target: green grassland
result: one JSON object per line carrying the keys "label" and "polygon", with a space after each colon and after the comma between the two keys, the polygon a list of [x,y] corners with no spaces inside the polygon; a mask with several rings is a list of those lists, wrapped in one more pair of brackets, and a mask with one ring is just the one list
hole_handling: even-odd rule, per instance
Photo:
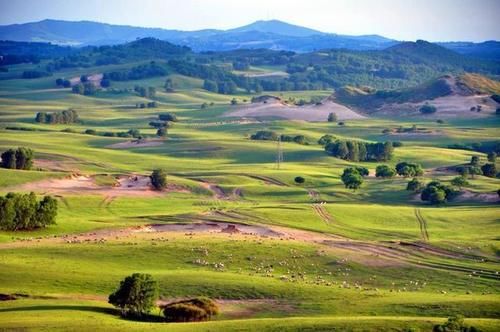
{"label": "green grassland", "polygon": [[[490,142],[499,138],[500,118],[449,120],[442,124],[431,121],[379,118],[346,121],[346,125],[279,120],[250,123],[220,116],[231,109],[231,98],[250,101],[252,95],[225,96],[204,91],[201,80],[172,74],[176,90],[172,93],[163,92],[165,77],[113,83],[113,88],[128,89],[135,85],[156,86],[158,108],[137,109],[134,104],[149,101],[130,92],[118,93],[103,90],[91,97],[72,94],[69,89],[55,89],[53,77],[28,80],[0,79],[0,151],[21,145],[35,150],[35,159],[51,162],[29,171],[0,169],[0,194],[21,190],[33,182],[63,179],[75,173],[91,176],[100,188],[115,185],[116,177],[131,174],[149,175],[152,169],[165,168],[170,183],[185,189],[154,196],[117,196],[112,199],[90,192],[60,194],[57,224],[32,232],[0,232],[0,293],[20,295],[18,300],[0,302],[0,330],[85,330],[254,331],[343,331],[427,331],[453,314],[464,314],[467,323],[486,331],[500,330],[500,245],[500,209],[498,203],[471,199],[453,201],[438,207],[428,206],[405,189],[408,178],[378,179],[370,175],[358,191],[345,189],[340,179],[343,168],[356,164],[368,167],[373,175],[377,162],[353,163],[328,156],[316,141],[325,134],[371,141],[397,140],[403,142],[387,164],[394,165],[400,161],[419,162],[425,169],[424,181],[435,179],[448,183],[456,174],[435,169],[468,163],[472,155],[487,156],[477,152],[447,148],[449,144]],[[168,299],[205,295],[222,301],[222,314],[212,322],[176,324],[135,322],[121,319],[106,299],[121,279],[134,272],[150,273],[159,281],[161,298]],[[195,222],[207,218],[216,211],[224,221],[298,230],[309,235],[330,235],[359,246],[360,250],[319,241],[238,235],[166,233],[162,234],[135,233],[107,237],[105,241],[74,243],[59,241],[86,232],[110,232],[153,223]],[[135,128],[152,137],[156,132],[147,124],[166,112],[175,113],[180,120],[169,131],[168,138],[155,146],[116,149],[110,146],[130,139],[83,134],[86,129],[117,132]],[[283,134],[304,135],[310,144],[282,143],[284,163],[276,170],[276,142],[252,141],[248,137],[258,130],[273,130]],[[77,110],[82,122],[69,125],[35,124],[35,113],[57,111],[70,108]],[[473,193],[492,194],[500,187],[500,180],[476,176],[466,188]],[[414,124],[439,134],[420,137],[382,134],[384,128],[410,127]],[[121,69],[122,65],[64,71],[63,77]],[[331,91],[282,92],[283,97],[305,98],[329,95]],[[401,242],[429,246],[432,250],[406,248],[390,251]],[[215,183],[227,197],[219,198],[202,183]],[[416,211],[426,220],[428,239],[423,239]],[[207,265],[196,264],[201,249],[208,250]],[[266,73],[283,69],[252,67],[248,73]],[[15,65],[5,75],[25,71],[28,65]],[[307,180],[303,185],[294,184],[294,177],[301,175]],[[322,202],[321,209],[329,218],[318,215],[316,204]],[[225,269],[214,268],[216,262],[224,262]],[[301,274],[292,282],[288,276]],[[202,103],[214,104],[201,110]]]}

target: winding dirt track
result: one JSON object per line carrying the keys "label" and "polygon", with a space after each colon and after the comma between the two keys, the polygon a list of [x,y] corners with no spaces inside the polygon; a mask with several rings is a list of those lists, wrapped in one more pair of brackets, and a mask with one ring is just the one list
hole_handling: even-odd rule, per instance
{"label": "winding dirt track", "polygon": [[426,220],[422,217],[420,208],[415,208],[415,215],[419,224],[421,235],[423,241],[427,241],[429,240],[429,236],[427,228],[427,224]]}
{"label": "winding dirt track", "polygon": [[328,225],[330,225],[332,221],[332,217],[331,216],[325,208],[323,203],[315,203],[317,204],[313,204],[312,207],[315,213]]}

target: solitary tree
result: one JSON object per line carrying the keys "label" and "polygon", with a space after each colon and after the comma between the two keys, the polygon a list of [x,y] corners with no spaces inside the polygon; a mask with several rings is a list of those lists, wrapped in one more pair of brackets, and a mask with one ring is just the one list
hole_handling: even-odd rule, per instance
{"label": "solitary tree", "polygon": [[109,296],[108,302],[116,307],[120,308],[123,316],[129,315],[131,316],[140,317],[145,314],[149,313],[154,306],[158,296],[158,285],[149,274],[135,273],[121,281],[118,289]]}
{"label": "solitary tree", "polygon": [[436,112],[437,110],[435,106],[428,104],[424,104],[426,105],[421,106],[419,110],[422,114],[431,114]]}
{"label": "solitary tree", "polygon": [[492,163],[495,163],[497,158],[497,154],[494,152],[490,152],[487,157],[488,161]]}
{"label": "solitary tree", "polygon": [[465,186],[469,184],[465,177],[461,176],[458,176],[451,180],[451,184],[459,188],[460,189]]}
{"label": "solitary tree", "polygon": [[480,163],[480,157],[476,155],[474,156],[472,156],[471,159],[470,164],[474,166],[478,166]]}
{"label": "solitary tree", "polygon": [[303,177],[299,176],[298,176],[296,177],[295,177],[294,181],[299,184],[301,184],[305,182],[305,179]]}
{"label": "solitary tree", "polygon": [[424,185],[424,183],[420,181],[416,178],[413,178],[412,180],[408,182],[406,190],[412,191],[415,192],[419,192],[423,189]]}
{"label": "solitary tree", "polygon": [[481,167],[481,170],[484,176],[491,177],[495,177],[497,172],[496,169],[496,167],[494,163],[487,163]]}
{"label": "solitary tree", "polygon": [[165,91],[168,92],[174,92],[174,87],[172,79],[168,78],[165,82],[164,87]]}
{"label": "solitary tree", "polygon": [[469,173],[473,179],[474,179],[476,175],[483,175],[483,173],[480,167],[476,166],[471,166],[473,167],[469,167]]}
{"label": "solitary tree", "polygon": [[157,169],[152,172],[152,173],[150,177],[152,186],[157,190],[163,190],[167,185],[167,177],[166,172],[162,169]]}
{"label": "solitary tree", "polygon": [[32,150],[28,148],[21,147],[16,150],[15,158],[16,156],[16,168],[19,169],[27,170],[31,169],[33,161],[33,152]]}
{"label": "solitary tree", "polygon": [[13,149],[9,149],[1,154],[2,162],[2,166],[3,168],[14,169],[16,168],[16,151]]}
{"label": "solitary tree", "polygon": [[347,188],[355,190],[359,188],[362,184],[363,183],[363,179],[356,168],[346,168],[343,173],[341,177],[341,179],[345,186]]}
{"label": "solitary tree", "polygon": [[328,122],[337,122],[338,120],[336,113],[332,113],[334,112],[330,113],[329,113],[328,117],[327,121],[328,119]]}

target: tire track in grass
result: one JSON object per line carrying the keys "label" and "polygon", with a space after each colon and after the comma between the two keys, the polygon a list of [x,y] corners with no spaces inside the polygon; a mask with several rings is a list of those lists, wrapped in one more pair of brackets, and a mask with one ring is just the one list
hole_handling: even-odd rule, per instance
{"label": "tire track in grass", "polygon": [[420,208],[415,208],[415,215],[419,224],[421,235],[423,241],[427,241],[429,240],[429,236],[427,228],[427,223],[426,221],[421,214]]}
{"label": "tire track in grass", "polygon": [[332,219],[331,215],[328,213],[324,206],[325,203],[323,202],[319,203],[316,203],[312,205],[312,207],[314,211],[327,225],[331,225]]}

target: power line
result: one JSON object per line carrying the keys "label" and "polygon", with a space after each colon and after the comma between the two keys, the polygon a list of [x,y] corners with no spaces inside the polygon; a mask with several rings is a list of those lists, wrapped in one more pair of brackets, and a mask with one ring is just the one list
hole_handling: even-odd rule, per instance
{"label": "power line", "polygon": [[282,137],[278,136],[277,145],[276,166],[277,167],[275,168],[280,169],[281,165],[282,162],[283,164],[283,154],[281,142],[281,138]]}

